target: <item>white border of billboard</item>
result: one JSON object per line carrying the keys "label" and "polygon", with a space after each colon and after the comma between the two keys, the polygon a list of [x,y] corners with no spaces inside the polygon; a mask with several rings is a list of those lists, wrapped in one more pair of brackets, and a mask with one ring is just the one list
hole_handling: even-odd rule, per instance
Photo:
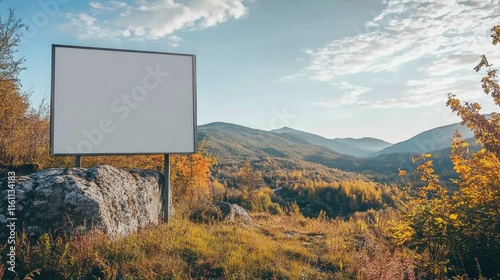
{"label": "white border of billboard", "polygon": [[51,155],[101,155],[156,154],[195,153],[196,149],[197,118],[196,113],[196,59],[195,55],[128,50],[59,45],[52,45],[51,131]]}

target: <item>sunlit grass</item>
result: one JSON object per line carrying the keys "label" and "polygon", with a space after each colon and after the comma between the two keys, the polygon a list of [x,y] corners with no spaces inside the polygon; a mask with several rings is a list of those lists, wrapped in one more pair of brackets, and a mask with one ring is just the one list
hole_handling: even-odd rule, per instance
{"label": "sunlit grass", "polygon": [[[365,248],[359,245],[355,236],[363,236],[366,240],[377,238],[363,221],[327,220],[323,218],[309,219],[300,215],[282,216],[266,214],[252,214],[256,226],[245,226],[215,222],[200,224],[178,216],[168,225],[164,224],[142,230],[125,238],[110,240],[104,234],[92,233],[81,236],[58,238],[45,235],[35,240],[30,240],[25,236],[19,240],[18,259],[18,269],[20,277],[36,269],[41,269],[41,275],[37,279],[213,279],[365,279],[363,268],[366,261],[374,259],[371,250],[386,254],[388,258],[394,258],[384,249]],[[383,248],[384,244],[379,241],[378,246]]]}

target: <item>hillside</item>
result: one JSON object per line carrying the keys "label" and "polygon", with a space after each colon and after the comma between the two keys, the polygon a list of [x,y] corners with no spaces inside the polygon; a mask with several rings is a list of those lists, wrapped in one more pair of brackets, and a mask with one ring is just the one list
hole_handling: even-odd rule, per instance
{"label": "hillside", "polygon": [[464,139],[474,138],[474,135],[472,131],[458,123],[439,127],[425,131],[407,140],[395,144],[372,154],[369,156],[374,157],[384,154],[399,153],[418,153],[416,154],[426,153],[451,147],[451,138],[453,137],[455,130],[458,130],[462,135]]}
{"label": "hillside", "polygon": [[295,172],[300,172],[304,180],[308,179],[329,182],[340,182],[348,180],[358,180],[369,181],[365,176],[325,166],[322,161],[353,161],[354,157],[340,154],[326,147],[293,141],[288,138],[276,133],[249,128],[233,124],[217,122],[198,127],[198,141],[206,140],[208,144],[207,149],[210,154],[217,158],[217,164],[214,168],[213,176],[228,187],[236,187],[236,176],[240,168],[249,161],[254,169],[262,173],[265,183],[272,188],[293,185],[293,179],[283,180]]}
{"label": "hillside", "polygon": [[[422,154],[416,153],[399,153],[383,154],[376,157],[364,158],[357,158],[350,161],[343,160],[321,161],[325,166],[336,168],[346,171],[360,173],[374,181],[382,183],[401,183],[400,179],[398,175],[400,168],[412,173],[420,162],[413,162],[412,158]],[[453,168],[453,165],[450,158],[452,148],[448,148],[432,151],[432,158],[435,170],[441,177],[442,182],[450,188],[454,188],[450,179],[457,179],[458,175]],[[479,150],[480,146],[476,144],[473,138],[467,140],[470,146],[470,150],[474,152]],[[414,184],[421,184],[419,176],[409,176]]]}
{"label": "hillside", "polygon": [[[228,201],[242,205],[250,210],[267,209],[274,212],[279,206],[287,208],[294,202],[300,209],[301,213],[308,217],[317,217],[322,211],[329,217],[346,216],[358,211],[365,211],[369,209],[380,209],[384,205],[391,205],[394,189],[373,182],[365,176],[359,173],[341,170],[327,163],[336,162],[355,162],[357,158],[340,154],[326,147],[290,140],[290,135],[286,135],[253,129],[237,125],[225,123],[214,123],[199,127],[199,140],[208,140],[207,151],[218,159],[218,163],[212,168],[212,176],[226,188],[224,196]],[[267,186],[274,190],[272,195],[258,189]],[[263,205],[262,201],[270,201]]]}
{"label": "hillside", "polygon": [[321,136],[306,132],[286,127],[285,127],[271,131],[292,141],[302,143],[307,143],[326,147],[340,153],[357,157],[364,157],[390,146],[391,144],[379,139],[367,137],[358,139],[350,138],[341,138],[329,139]]}
{"label": "hillside", "polygon": [[[277,131],[269,132],[226,123],[213,123],[199,127],[199,140],[208,140],[208,151],[219,160],[214,170],[214,176],[230,187],[236,186],[234,175],[245,162],[251,162],[253,167],[258,171],[263,173],[265,183],[272,188],[282,186],[285,181],[281,179],[283,175],[299,171],[305,175],[303,180],[295,183],[303,184],[306,179],[321,180],[328,182],[339,182],[354,179],[372,180],[381,183],[391,183],[400,182],[397,169],[404,169],[412,173],[418,163],[412,163],[412,157],[420,155],[420,152],[397,152],[362,158],[340,154],[330,148],[334,142],[338,146],[348,146],[320,136],[287,128],[283,128]],[[443,180],[448,184],[450,178],[456,178],[457,174],[453,169],[450,159],[451,141],[447,140],[447,145],[442,144],[436,147],[445,147],[432,152],[436,170],[443,175]],[[454,131],[456,126],[445,126],[416,136],[408,140],[418,144],[427,135],[438,135]],[[378,143],[385,146],[381,140],[375,139],[361,138],[353,143]],[[472,145],[472,150],[477,150],[478,146]],[[471,145],[475,141],[469,141]],[[388,151],[390,147],[383,150]],[[417,183],[418,178],[414,178]],[[292,184],[291,180],[288,184]]]}
{"label": "hillside", "polygon": [[292,141],[277,134],[233,124],[217,122],[198,127],[198,140],[210,140],[209,150],[211,154],[227,162],[227,160],[236,161],[245,160],[243,161],[263,160],[268,157],[272,157],[292,159],[302,159],[316,155],[321,153],[332,159],[344,156],[339,153],[332,150],[327,150],[320,146]]}

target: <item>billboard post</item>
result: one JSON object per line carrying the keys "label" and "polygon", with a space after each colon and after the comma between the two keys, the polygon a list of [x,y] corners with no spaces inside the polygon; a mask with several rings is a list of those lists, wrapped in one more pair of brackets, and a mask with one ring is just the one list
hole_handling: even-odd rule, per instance
{"label": "billboard post", "polygon": [[80,168],[81,166],[81,157],[80,155],[76,155],[75,158],[75,167]]}
{"label": "billboard post", "polygon": [[161,194],[162,198],[163,218],[163,219],[167,223],[173,214],[172,201],[170,182],[170,165],[169,154],[165,154],[164,157],[164,175]]}

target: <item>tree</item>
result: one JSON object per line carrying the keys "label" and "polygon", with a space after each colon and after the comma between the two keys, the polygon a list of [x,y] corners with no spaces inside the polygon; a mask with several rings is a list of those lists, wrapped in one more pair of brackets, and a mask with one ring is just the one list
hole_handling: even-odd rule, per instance
{"label": "tree", "polygon": [[[462,118],[462,124],[473,130],[477,141],[498,158],[500,158],[500,114],[495,112],[491,113],[490,117],[480,113],[481,107],[480,103],[474,102],[470,103],[465,101],[463,105],[454,95],[449,95],[447,105]],[[483,90],[487,95],[491,95],[496,105],[500,106],[500,86],[496,69],[491,69],[492,64],[489,63],[485,55],[483,55],[479,64],[473,69],[477,72],[479,71],[484,67],[488,67],[487,74],[481,81]],[[495,45],[500,42],[500,25],[491,28],[493,41],[491,42]]]}
{"label": "tree", "polygon": [[470,267],[474,268],[477,260],[482,267],[483,272],[487,273],[496,270],[500,263],[500,160],[492,153],[485,149],[471,154],[468,148],[468,143],[457,134],[452,147],[452,160],[454,167],[460,178],[453,182],[459,186],[459,191],[455,192],[452,198],[454,203],[452,208],[454,233],[455,256],[462,264],[464,268]]}
{"label": "tree", "polygon": [[[500,144],[500,113],[494,112],[488,116],[480,113],[481,105],[475,102],[462,104],[456,97],[451,95],[448,100],[447,105],[462,118],[462,123],[473,131],[476,139],[484,148],[473,154],[469,152],[467,143],[457,135],[453,144],[452,160],[456,171],[460,177],[455,183],[459,186],[459,191],[454,194],[456,221],[458,244],[456,253],[466,266],[473,266],[476,260],[483,266],[483,271],[490,272],[495,271],[500,264]],[[483,91],[492,97],[495,104],[500,107],[500,86],[496,69],[492,69],[485,55],[483,55],[479,64],[473,69],[478,73],[483,67],[487,68],[487,74],[481,81]],[[491,29],[492,44],[497,45],[500,41],[500,24]]]}
{"label": "tree", "polygon": [[[430,154],[425,154],[420,157],[414,158],[414,162],[421,161],[425,161],[418,166],[414,173],[419,174],[421,179],[426,185],[416,189],[408,185],[400,195],[399,200],[399,207],[403,220],[394,222],[391,229],[393,238],[398,245],[405,245],[421,254],[425,261],[425,266],[433,279],[445,279],[446,277],[449,260],[450,244],[450,221],[453,216],[450,216],[452,202],[447,190],[439,184],[439,176],[434,173],[433,164]],[[400,174],[403,176],[407,173],[403,172]]]}
{"label": "tree", "polygon": [[263,178],[261,173],[257,171],[254,170],[250,162],[246,162],[244,166],[240,168],[239,175],[242,184],[242,188],[244,188],[247,190],[256,189],[262,186],[263,184]]}
{"label": "tree", "polygon": [[18,83],[18,74],[23,70],[22,63],[24,62],[24,58],[15,59],[15,54],[18,50],[20,40],[20,30],[24,28],[27,29],[27,25],[23,24],[21,19],[16,17],[13,10],[9,8],[9,17],[4,21],[0,16],[0,83],[10,81],[17,85]]}
{"label": "tree", "polygon": [[21,19],[16,18],[13,10],[9,10],[9,17],[5,20],[0,17],[0,163],[8,165],[19,163],[22,161],[22,157],[21,152],[23,148],[20,141],[23,137],[24,130],[22,129],[24,120],[29,108],[29,94],[24,94],[20,92],[18,76],[22,69],[23,58],[15,59],[15,55],[20,42],[20,30],[27,27],[21,21]]}
{"label": "tree", "polygon": [[205,202],[211,199],[212,191],[211,184],[212,178],[211,171],[211,167],[216,163],[216,159],[209,154],[207,150],[207,143],[203,141],[198,144],[198,153],[187,155],[173,155],[171,158],[171,181],[173,196],[173,201],[177,208],[184,210],[193,209]]}
{"label": "tree", "polygon": [[[425,184],[422,188],[406,187],[399,198],[399,207],[403,220],[394,222],[391,235],[398,245],[405,245],[416,249],[427,259],[430,276],[435,279],[447,279],[450,267],[458,275],[478,276],[497,277],[500,263],[500,114],[494,112],[489,116],[480,113],[481,105],[477,103],[463,103],[453,95],[449,95],[447,105],[462,118],[462,124],[468,127],[474,132],[476,139],[483,147],[479,152],[471,153],[467,142],[457,132],[452,144],[451,159],[455,170],[460,177],[452,182],[459,187],[452,195],[440,185],[439,178],[434,172],[431,160],[424,160],[431,155],[423,155],[424,162],[416,170]],[[500,89],[496,72],[483,54],[480,62],[473,70],[478,71],[483,67],[487,67],[487,74],[481,81],[484,92],[492,97],[496,105],[500,106]],[[493,44],[500,43],[500,26],[495,26],[492,30]]]}

